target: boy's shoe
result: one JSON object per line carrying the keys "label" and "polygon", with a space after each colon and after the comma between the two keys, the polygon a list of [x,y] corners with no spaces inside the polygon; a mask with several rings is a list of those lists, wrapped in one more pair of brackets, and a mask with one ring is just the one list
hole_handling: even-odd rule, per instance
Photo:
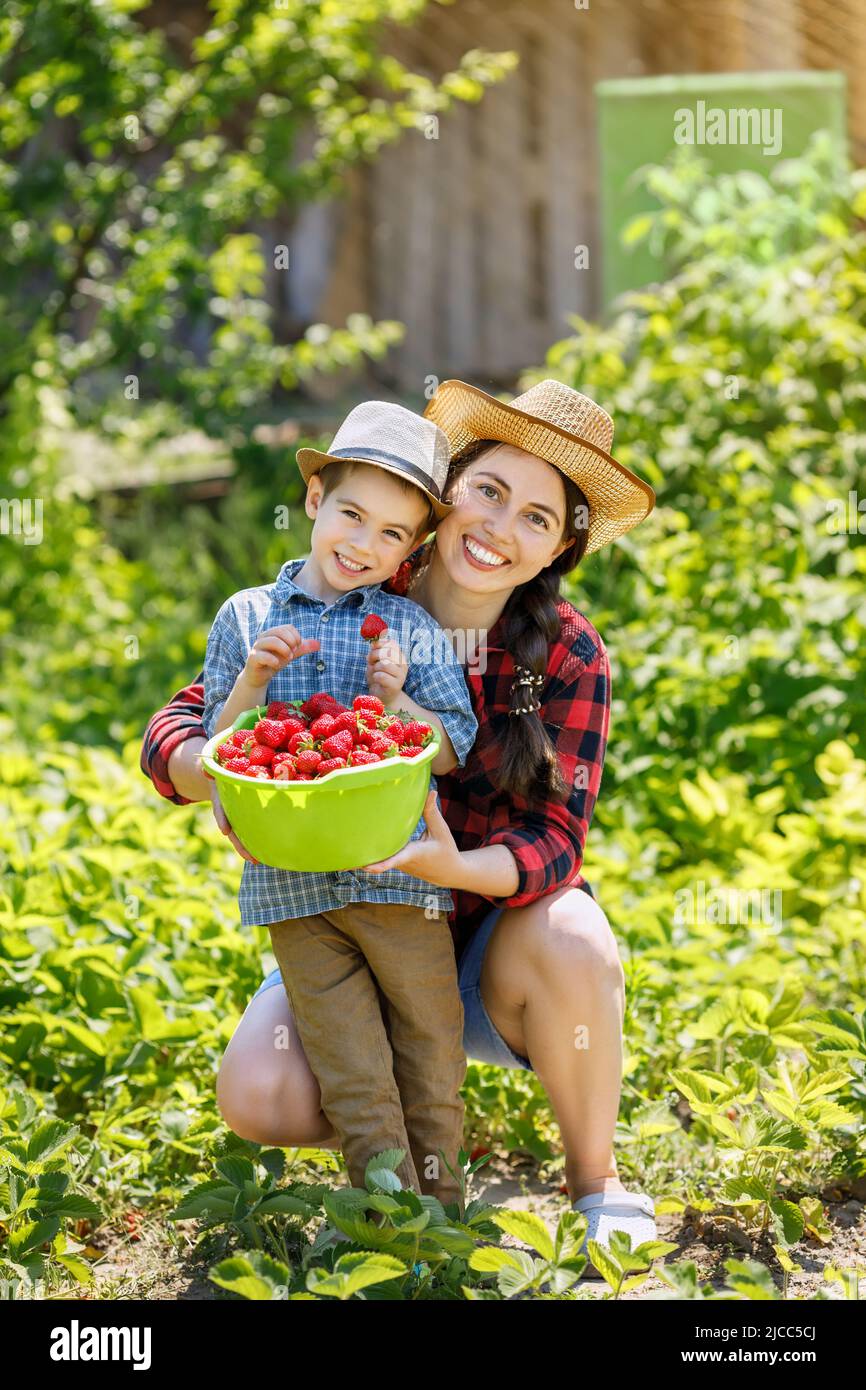
{"label": "boy's shoe", "polygon": [[632,1250],[644,1242],[659,1239],[654,1216],[654,1201],[648,1194],[638,1193],[589,1193],[572,1203],[572,1209],[586,1214],[588,1224],[587,1232],[579,1253],[586,1255],[587,1264],[582,1277],[586,1279],[599,1279],[603,1277],[591,1262],[586,1243],[590,1240],[594,1240],[605,1246],[609,1246],[609,1235],[614,1230],[622,1230],[631,1237]]}

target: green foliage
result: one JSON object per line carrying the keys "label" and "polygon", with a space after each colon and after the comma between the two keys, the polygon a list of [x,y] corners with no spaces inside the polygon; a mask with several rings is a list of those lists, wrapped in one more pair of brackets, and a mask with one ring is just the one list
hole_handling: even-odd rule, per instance
{"label": "green foliage", "polygon": [[70,1278],[81,1286],[93,1282],[90,1264],[79,1254],[84,1247],[69,1231],[69,1223],[100,1218],[100,1209],[90,1198],[76,1190],[76,1175],[69,1153],[79,1134],[78,1128],[56,1119],[43,1120],[35,1099],[20,1087],[0,1091],[0,1249],[0,1278],[15,1291],[21,1287],[28,1291],[41,1284],[54,1289]]}
{"label": "green foliage", "polygon": [[533,1291],[561,1294],[575,1285],[586,1268],[587,1259],[580,1249],[586,1233],[587,1223],[585,1216],[574,1211],[567,1211],[560,1217],[553,1238],[540,1217],[530,1212],[520,1211],[497,1211],[491,1219],[502,1231],[538,1253],[539,1259],[524,1250],[490,1245],[478,1249],[469,1259],[470,1268],[481,1274],[495,1275],[498,1290],[503,1298],[517,1297]]}
{"label": "green foliage", "polygon": [[255,0],[211,0],[189,45],[180,26],[156,24],[143,0],[11,0],[0,19],[0,78],[6,87],[0,113],[1,240],[8,272],[0,305],[0,403],[19,373],[81,384],[121,399],[137,377],[141,399],[181,402],[195,422],[215,433],[279,386],[290,387],[319,371],[382,355],[401,334],[400,326],[355,315],[341,331],[313,324],[296,344],[275,338],[266,290],[267,272],[283,273],[297,210],[337,192],[350,169],[399,137],[423,139],[427,123],[458,102],[473,102],[514,67],[514,55],[469,51],[439,82],[411,72],[384,51],[389,24],[410,25],[424,9],[426,0],[357,0],[353,3]]}
{"label": "green foliage", "polygon": [[[866,518],[849,513],[849,492],[862,488],[866,400],[859,367],[866,353],[864,234],[865,171],[850,173],[822,139],[807,158],[778,165],[767,182],[753,173],[714,179],[690,156],[657,173],[652,186],[665,203],[652,225],[664,238],[675,274],[662,283],[622,297],[610,322],[600,327],[575,318],[575,334],[550,348],[545,365],[525,380],[554,375],[601,401],[615,419],[617,458],[650,481],[659,496],[655,511],[640,527],[576,571],[572,592],[587,606],[610,648],[616,680],[613,733],[600,812],[609,820],[642,780],[640,833],[664,826],[671,788],[704,772],[744,773],[749,789],[779,788],[786,807],[798,811],[803,793],[816,791],[814,757],[835,737],[861,752],[866,696],[859,657],[864,645],[863,575],[866,570]],[[682,808],[675,829],[704,840],[709,817],[693,802]]]}
{"label": "green foliage", "polygon": [[[292,1183],[279,1189],[274,1181],[284,1170],[274,1165],[278,1150],[260,1154],[257,1159],[231,1157],[217,1162],[218,1177],[194,1187],[171,1214],[172,1219],[201,1218],[208,1230],[221,1225],[253,1247],[215,1265],[209,1277],[238,1297],[256,1300],[319,1298],[460,1299],[463,1286],[473,1288],[473,1253],[480,1239],[498,1238],[496,1209],[474,1201],[461,1213],[455,1204],[447,1209],[434,1198],[402,1189],[396,1170],[406,1151],[397,1149],[377,1154],[368,1162],[364,1188],[329,1189],[325,1184]],[[463,1152],[459,1156],[464,1185],[474,1169]]]}
{"label": "green foliage", "polygon": [[[818,146],[806,160],[778,168],[764,192],[739,180],[705,183],[689,164],[665,174],[668,197],[658,220],[675,273],[665,283],[626,297],[607,326],[579,325],[536,375],[558,374],[607,405],[617,423],[616,455],[653,481],[660,503],[649,521],[576,571],[567,591],[606,639],[613,669],[613,713],[605,776],[584,866],[618,939],[627,979],[623,1096],[615,1145],[622,1178],[657,1194],[659,1211],[722,1212],[749,1233],[758,1261],[729,1261],[725,1289],[700,1288],[693,1265],[653,1266],[675,1297],[764,1299],[787,1293],[800,1251],[829,1244],[823,1187],[866,1175],[866,933],[866,783],[862,532],[829,524],[862,480],[864,250],[862,184]],[[236,927],[237,859],[203,808],[164,807],[136,767],[144,719],[199,669],[210,617],[228,590],[260,581],[305,547],[307,520],[295,510],[285,531],[274,528],[274,499],[297,501],[293,459],[254,455],[222,505],[175,510],[171,495],[154,486],[139,513],[84,501],[71,485],[66,456],[83,442],[66,387],[20,372],[7,398],[5,496],[45,498],[44,543],[0,534],[0,649],[6,717],[0,727],[0,1064],[22,1090],[2,1103],[2,1204],[0,1259],[75,1283],[88,1266],[55,1202],[83,1193],[113,1222],[134,1199],[198,1223],[224,1296],[359,1299],[579,1298],[579,1225],[566,1213],[553,1233],[534,1217],[468,1200],[462,1213],[400,1189],[390,1155],[371,1166],[366,1191],[334,1187],[339,1161],[327,1151],[266,1151],[227,1136],[214,1102],[214,1076],[240,1013],[260,979],[265,935]],[[524,1151],[556,1172],[560,1141],[538,1078],[472,1063],[466,1077],[467,1143]],[[616,1297],[647,1272],[647,1254],[620,1245],[590,1252]],[[166,413],[113,424],[118,445],[142,456],[174,425]],[[34,1133],[64,1138],[42,1171],[26,1172]],[[857,1273],[831,1275],[819,1297],[857,1297]],[[460,1155],[462,1184],[480,1167]]]}
{"label": "green foliage", "polygon": [[137,746],[128,745],[126,766],[109,752],[62,744],[40,752],[8,749],[10,725],[6,720],[0,764],[0,998],[4,1015],[0,1067],[13,1071],[58,1119],[79,1124],[88,1137],[87,1176],[112,1174],[108,1190],[144,1179],[147,1191],[195,1169],[202,1147],[219,1126],[212,1093],[215,1070],[241,1007],[260,979],[259,943],[238,930],[234,902],[236,869],[222,836],[197,807],[167,817],[135,765]]}

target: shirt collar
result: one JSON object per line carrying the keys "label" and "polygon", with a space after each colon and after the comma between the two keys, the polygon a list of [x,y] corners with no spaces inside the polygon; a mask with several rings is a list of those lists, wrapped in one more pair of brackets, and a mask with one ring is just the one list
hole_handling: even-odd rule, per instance
{"label": "shirt collar", "polygon": [[299,598],[312,603],[321,603],[327,606],[339,606],[355,608],[362,612],[371,611],[376,596],[382,588],[382,583],[363,586],[345,593],[331,603],[325,600],[315,598],[295,583],[295,577],[303,566],[307,556],[288,561],[281,568],[274,585],[273,598],[282,604]]}

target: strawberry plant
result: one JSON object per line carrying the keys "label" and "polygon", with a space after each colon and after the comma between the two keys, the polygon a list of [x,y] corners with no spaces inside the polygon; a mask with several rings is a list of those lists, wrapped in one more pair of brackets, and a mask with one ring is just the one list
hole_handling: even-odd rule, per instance
{"label": "strawberry plant", "polygon": [[93,1276],[89,1261],[81,1255],[85,1244],[77,1240],[69,1228],[79,1222],[97,1220],[101,1209],[88,1197],[77,1190],[77,1176],[69,1163],[70,1151],[79,1136],[78,1128],[40,1113],[33,1098],[18,1087],[6,1092],[0,1089],[0,1277],[6,1282],[29,1289],[42,1283],[55,1290],[65,1277],[83,1286],[92,1282]]}

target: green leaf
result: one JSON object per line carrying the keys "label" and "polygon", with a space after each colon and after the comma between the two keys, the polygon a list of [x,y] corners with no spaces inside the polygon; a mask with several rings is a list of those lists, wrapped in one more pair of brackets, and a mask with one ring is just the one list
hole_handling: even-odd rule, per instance
{"label": "green leaf", "polygon": [[405,1150],[399,1149],[391,1149],[376,1155],[370,1159],[365,1169],[365,1184],[369,1190],[379,1189],[387,1193],[402,1191],[401,1181],[394,1170],[398,1167],[405,1157]]}
{"label": "green leaf", "polygon": [[316,1213],[315,1208],[288,1193],[278,1192],[264,1198],[259,1205],[257,1213],[266,1215],[281,1214],[297,1216],[306,1221],[310,1220]]}
{"label": "green leaf", "polygon": [[85,1051],[97,1057],[106,1057],[106,1050],[102,1038],[88,1027],[67,1018],[58,1018],[56,1023],[67,1035]]}
{"label": "green leaf", "polygon": [[60,1219],[56,1214],[42,1220],[28,1222],[19,1227],[9,1235],[7,1247],[9,1255],[12,1259],[20,1261],[28,1252],[34,1251],[43,1244],[51,1241],[59,1230]]}
{"label": "green leaf", "polygon": [[252,1301],[271,1301],[282,1296],[289,1279],[289,1268],[284,1264],[258,1251],[238,1255],[222,1261],[210,1270],[209,1277],[214,1283],[232,1292],[241,1298]]}
{"label": "green leaf", "polygon": [[520,1268],[514,1251],[493,1246],[484,1246],[473,1250],[468,1262],[471,1269],[481,1273],[496,1273],[507,1267]]}
{"label": "green leaf", "polygon": [[494,1213],[492,1219],[502,1230],[536,1250],[543,1258],[550,1261],[554,1260],[554,1244],[546,1225],[537,1214],[526,1211],[503,1210]]}
{"label": "green leaf", "polygon": [[623,1273],[607,1246],[593,1239],[587,1241],[586,1246],[587,1252],[593,1264],[602,1275],[608,1285],[615,1291],[619,1288]]}
{"label": "green leaf", "polygon": [[381,1253],[357,1252],[342,1256],[337,1260],[332,1273],[319,1269],[310,1269],[307,1274],[307,1288],[318,1295],[346,1299],[366,1288],[404,1276],[407,1272],[406,1266],[399,1260]]}
{"label": "green leaf", "polygon": [[27,1145],[27,1165],[37,1166],[56,1156],[73,1142],[79,1134],[78,1126],[66,1124],[59,1120],[51,1120],[41,1125],[33,1134]]}
{"label": "green leaf", "polygon": [[805,1226],[805,1217],[799,1206],[781,1198],[773,1198],[770,1203],[770,1208],[776,1219],[776,1224],[779,1234],[789,1246],[795,1244],[801,1239]]}

